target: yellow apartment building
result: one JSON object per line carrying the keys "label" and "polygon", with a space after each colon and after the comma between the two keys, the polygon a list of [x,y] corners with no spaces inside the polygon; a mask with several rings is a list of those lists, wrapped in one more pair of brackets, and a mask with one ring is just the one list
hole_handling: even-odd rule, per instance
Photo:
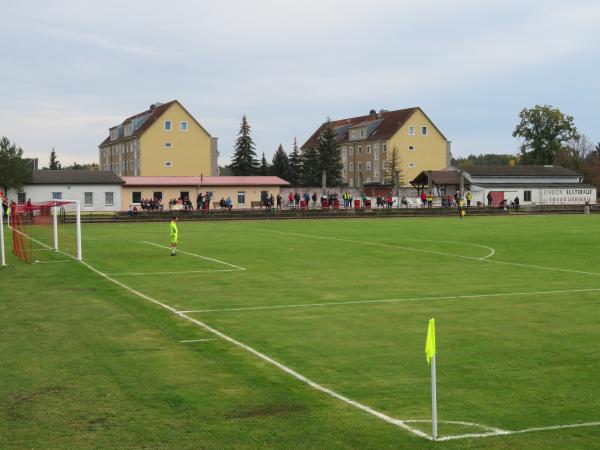
{"label": "yellow apartment building", "polygon": [[[384,183],[390,179],[389,169],[394,147],[397,151],[397,166],[400,170],[401,184],[407,186],[422,170],[443,170],[451,164],[451,144],[439,129],[419,107],[392,111],[371,111],[369,115],[331,121],[341,148],[342,176],[347,186],[353,188],[361,188],[366,183]],[[323,123],[302,147],[303,150],[317,146],[319,139],[327,124]]]}
{"label": "yellow apartment building", "polygon": [[210,135],[206,130],[176,99],[163,104],[159,103],[151,105],[148,110],[125,119],[122,123],[110,128],[108,137],[99,145],[99,160],[100,170],[110,170],[121,176],[216,176],[218,159],[217,138]]}

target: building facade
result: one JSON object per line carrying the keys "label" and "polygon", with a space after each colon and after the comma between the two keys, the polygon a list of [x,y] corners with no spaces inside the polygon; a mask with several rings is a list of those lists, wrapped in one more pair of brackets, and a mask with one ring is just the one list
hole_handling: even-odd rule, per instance
{"label": "building facade", "polygon": [[[419,107],[392,111],[382,110],[378,113],[372,110],[369,115],[338,120],[332,122],[341,151],[342,175],[346,185],[351,188],[361,188],[366,183],[393,183],[391,167],[394,151],[396,149],[396,166],[399,173],[399,185],[405,186],[424,169],[442,170],[449,166],[451,158],[450,149],[451,144],[436,126]],[[301,148],[304,150],[318,146],[318,141],[327,124],[323,123]]]}
{"label": "building facade", "polygon": [[120,210],[123,180],[112,171],[58,170],[38,170],[33,172],[32,181],[23,187],[21,192],[9,191],[8,196],[10,200],[14,200],[21,204],[26,203],[29,199],[33,202],[43,202],[51,200],[79,200],[82,211],[116,211]]}
{"label": "building facade", "polygon": [[175,177],[150,177],[123,177],[122,201],[121,210],[127,210],[132,205],[138,205],[142,199],[154,199],[161,200],[165,208],[171,199],[191,199],[195,209],[198,195],[209,193],[211,200],[211,210],[221,198],[225,199],[230,198],[234,208],[251,208],[253,202],[260,202],[263,197],[272,195],[276,197],[282,187],[290,186],[288,182],[275,176],[240,176],[198,177],[193,176]]}
{"label": "building facade", "polygon": [[121,176],[174,176],[217,175],[218,159],[217,138],[210,135],[202,126],[176,99],[167,103],[151,105],[148,110],[125,119],[122,123],[109,129],[109,135],[99,146],[99,160],[100,170],[110,170]]}

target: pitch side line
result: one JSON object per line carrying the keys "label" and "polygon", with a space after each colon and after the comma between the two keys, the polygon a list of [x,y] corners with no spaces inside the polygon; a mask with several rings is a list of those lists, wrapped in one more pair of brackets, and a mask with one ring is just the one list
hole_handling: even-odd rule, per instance
{"label": "pitch side line", "polygon": [[[229,263],[223,261],[208,257],[184,251],[178,249],[177,251],[184,254],[211,261],[229,266],[234,268],[238,270],[247,270],[246,268]],[[165,246],[147,241],[141,241],[141,242],[161,248],[170,250],[172,248]]]}
{"label": "pitch side line", "polygon": [[454,296],[424,297],[389,299],[363,300],[335,302],[300,304],[282,305],[271,305],[215,309],[193,310],[180,311],[185,314],[197,313],[229,312],[258,310],[281,309],[308,308],[320,308],[329,306],[391,303],[419,301],[451,300],[470,299],[496,297],[524,296],[533,295],[575,293],[588,292],[595,292],[600,291],[600,288],[590,288],[586,289],[561,290],[545,291],[516,292],[508,293],[478,294]]}
{"label": "pitch side line", "polygon": [[241,348],[267,362],[317,390],[318,390],[387,422],[402,428],[416,435],[429,440],[433,439],[430,435],[410,426],[400,419],[396,419],[391,417],[353,400],[315,382],[292,369],[247,345],[227,335],[208,325],[185,314],[166,304],[130,287],[100,271],[84,261],[79,261],[86,267],[107,280],[121,287],[131,293],[139,297],[155,304],[192,323],[232,344]]}
{"label": "pitch side line", "polygon": [[567,272],[587,275],[600,276],[600,273],[561,268],[533,265],[521,263],[485,259],[493,255],[488,255],[482,258],[461,255],[407,247],[367,241],[363,241],[332,237],[279,231],[260,228],[257,228],[257,230],[294,236],[330,240],[367,245],[379,246],[399,249],[454,257],[477,261],[482,261],[488,263],[511,265],[522,267],[527,267],[545,270]]}
{"label": "pitch side line", "polygon": [[181,343],[188,343],[203,342],[214,341],[217,339],[197,339],[193,340],[184,340],[178,341]]}

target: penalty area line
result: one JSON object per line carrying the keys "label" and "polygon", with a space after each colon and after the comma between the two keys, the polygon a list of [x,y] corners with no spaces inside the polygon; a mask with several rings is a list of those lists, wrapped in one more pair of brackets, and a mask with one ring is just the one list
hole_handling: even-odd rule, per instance
{"label": "penalty area line", "polygon": [[231,272],[240,271],[240,269],[216,269],[212,270],[201,270],[183,271],[173,272],[175,271],[165,272],[134,272],[112,273],[107,273],[107,275],[112,276],[135,276],[158,275],[171,275],[188,274],[203,273],[226,272]]}
{"label": "penalty area line", "polygon": [[189,310],[179,311],[185,314],[196,313],[230,312],[241,311],[280,309],[315,308],[319,308],[331,306],[389,303],[444,300],[450,300],[471,299],[497,297],[525,296],[532,295],[560,294],[590,292],[599,292],[600,288],[588,288],[586,289],[560,290],[546,291],[515,292],[509,293],[477,294],[453,296],[425,297],[404,298],[390,299],[362,300],[337,302],[317,303],[282,305],[270,305],[217,309]]}
{"label": "penalty area line", "polygon": [[[212,258],[204,256],[189,252],[183,251],[178,249],[177,252],[202,259],[211,261],[232,267],[238,270],[247,270],[246,268],[232,264],[227,262]],[[170,247],[147,241],[140,241],[143,243],[155,246],[161,248],[170,250]]]}

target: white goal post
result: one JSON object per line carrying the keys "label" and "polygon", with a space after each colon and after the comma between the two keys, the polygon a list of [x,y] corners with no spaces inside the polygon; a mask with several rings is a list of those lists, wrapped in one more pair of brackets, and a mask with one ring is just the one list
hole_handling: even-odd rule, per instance
{"label": "white goal post", "polygon": [[9,226],[12,232],[13,253],[27,263],[36,262],[41,262],[45,259],[55,259],[59,254],[77,260],[82,261],[81,216],[80,202],[76,200],[51,200],[51,201],[20,204],[10,203]]}

